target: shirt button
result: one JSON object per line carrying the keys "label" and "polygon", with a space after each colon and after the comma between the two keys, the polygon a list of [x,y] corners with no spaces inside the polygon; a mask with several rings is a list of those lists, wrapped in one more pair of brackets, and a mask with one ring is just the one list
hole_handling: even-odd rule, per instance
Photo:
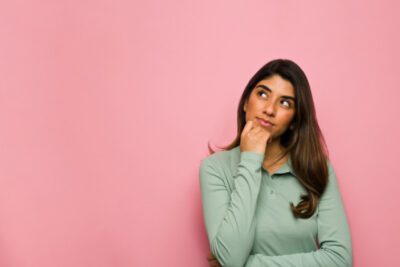
{"label": "shirt button", "polygon": [[273,189],[271,189],[270,188],[269,193],[267,198],[270,199],[276,199],[276,194],[275,194]]}

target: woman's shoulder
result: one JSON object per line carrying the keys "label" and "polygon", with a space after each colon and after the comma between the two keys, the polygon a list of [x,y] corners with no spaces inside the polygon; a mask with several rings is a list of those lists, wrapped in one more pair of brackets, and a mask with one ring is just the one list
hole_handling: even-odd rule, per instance
{"label": "woman's shoulder", "polygon": [[335,172],[334,167],[331,162],[329,158],[327,158],[326,161],[327,166],[330,179],[331,178],[336,179],[336,175]]}
{"label": "woman's shoulder", "polygon": [[218,151],[214,153],[207,156],[201,160],[201,165],[208,164],[210,164],[215,168],[230,169],[236,165],[239,159],[240,155],[240,148],[241,147],[237,146],[233,148],[228,150],[226,150]]}
{"label": "woman's shoulder", "polygon": [[327,157],[326,161],[328,170],[328,178],[327,185],[325,191],[338,190],[337,188],[338,186],[338,182],[336,172],[334,167],[331,161]]}
{"label": "woman's shoulder", "polygon": [[236,173],[240,155],[240,150],[239,146],[238,146],[228,150],[219,151],[207,156],[201,160],[200,169],[200,179],[203,186],[207,185],[212,186],[224,184],[228,188],[232,189],[233,184],[232,180]]}

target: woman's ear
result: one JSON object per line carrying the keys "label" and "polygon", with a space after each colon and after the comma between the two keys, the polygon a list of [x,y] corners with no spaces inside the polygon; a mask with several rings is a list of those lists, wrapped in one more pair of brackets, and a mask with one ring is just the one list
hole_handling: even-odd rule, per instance
{"label": "woman's ear", "polygon": [[243,108],[243,111],[246,112],[247,102],[247,100],[245,100]]}

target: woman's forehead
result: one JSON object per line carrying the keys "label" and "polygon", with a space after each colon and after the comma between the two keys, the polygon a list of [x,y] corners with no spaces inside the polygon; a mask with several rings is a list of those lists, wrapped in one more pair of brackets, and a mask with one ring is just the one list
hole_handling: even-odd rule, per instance
{"label": "woman's forehead", "polygon": [[290,97],[295,97],[295,91],[293,86],[291,82],[280,77],[280,76],[277,76],[273,77],[269,77],[265,79],[259,81],[254,88],[259,88],[279,94]]}

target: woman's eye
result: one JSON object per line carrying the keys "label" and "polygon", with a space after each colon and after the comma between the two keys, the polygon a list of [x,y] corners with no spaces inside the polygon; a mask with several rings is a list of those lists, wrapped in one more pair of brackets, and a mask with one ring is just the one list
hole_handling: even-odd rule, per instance
{"label": "woman's eye", "polygon": [[261,96],[263,94],[268,95],[263,91],[259,91],[258,94],[259,95]]}
{"label": "woman's eye", "polygon": [[285,100],[282,101],[287,103],[287,105],[285,106],[290,107],[291,106],[289,101]]}

